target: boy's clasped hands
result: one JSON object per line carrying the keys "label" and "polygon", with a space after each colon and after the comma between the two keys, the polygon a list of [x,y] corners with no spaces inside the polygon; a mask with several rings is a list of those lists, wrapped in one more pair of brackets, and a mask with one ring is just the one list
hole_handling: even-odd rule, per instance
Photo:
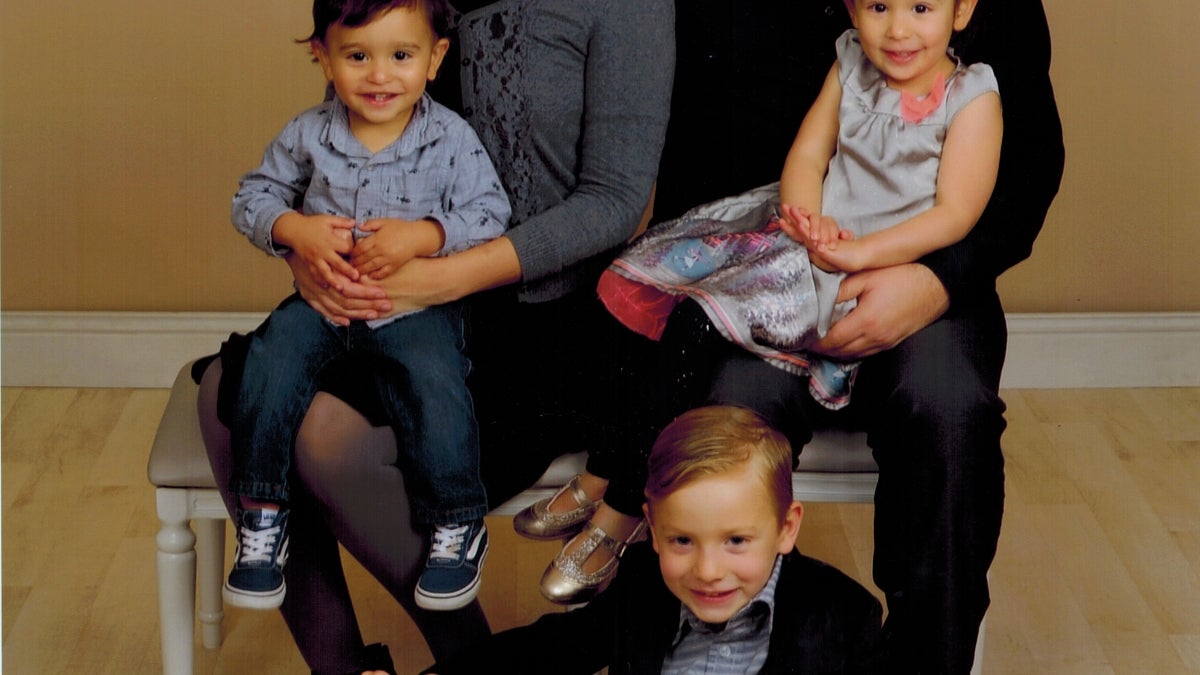
{"label": "boy's clasped hands", "polygon": [[[312,279],[319,280],[323,287],[343,294],[351,284],[377,288],[376,282],[387,277],[415,257],[431,257],[441,250],[446,236],[440,224],[427,218],[413,221],[394,218],[371,219],[358,225],[352,218],[328,215],[305,215],[294,211],[281,215],[275,222],[272,233],[275,242],[291,249],[307,268]],[[329,311],[321,312],[337,324],[347,325],[350,319]],[[377,297],[384,297],[381,288]]]}

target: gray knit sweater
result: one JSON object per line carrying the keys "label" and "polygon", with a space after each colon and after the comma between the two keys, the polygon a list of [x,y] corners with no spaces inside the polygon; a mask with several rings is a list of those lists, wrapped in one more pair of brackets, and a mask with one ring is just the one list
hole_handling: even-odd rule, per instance
{"label": "gray knit sweater", "polygon": [[594,283],[593,263],[607,264],[614,250],[633,234],[648,200],[657,170],[666,128],[674,66],[674,3],[670,0],[503,0],[467,13],[460,25],[463,111],[492,157],[514,207],[508,236],[516,249],[522,269],[521,300],[535,302],[557,298],[584,283]]}

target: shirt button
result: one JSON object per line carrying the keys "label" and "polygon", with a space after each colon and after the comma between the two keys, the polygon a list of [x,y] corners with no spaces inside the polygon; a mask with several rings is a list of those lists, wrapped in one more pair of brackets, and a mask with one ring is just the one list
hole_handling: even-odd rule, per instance
{"label": "shirt button", "polygon": [[468,57],[464,57],[461,61],[461,66],[465,67],[470,65],[472,60]]}
{"label": "shirt button", "polygon": [[731,654],[731,648],[727,645],[722,645],[719,649],[720,656],[728,658]]}
{"label": "shirt button", "polygon": [[469,117],[474,114],[473,113],[473,107],[469,106],[465,106],[467,107],[464,107],[463,112],[464,116]]}

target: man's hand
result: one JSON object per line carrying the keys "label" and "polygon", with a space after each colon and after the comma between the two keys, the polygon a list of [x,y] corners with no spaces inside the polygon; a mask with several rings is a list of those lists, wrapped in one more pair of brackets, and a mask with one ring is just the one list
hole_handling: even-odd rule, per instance
{"label": "man's hand", "polygon": [[860,272],[847,277],[840,286],[837,302],[857,298],[857,306],[832,326],[824,338],[811,350],[837,359],[858,360],[894,347],[911,335],[931,324],[949,308],[949,296],[940,281],[929,268],[916,262]]}

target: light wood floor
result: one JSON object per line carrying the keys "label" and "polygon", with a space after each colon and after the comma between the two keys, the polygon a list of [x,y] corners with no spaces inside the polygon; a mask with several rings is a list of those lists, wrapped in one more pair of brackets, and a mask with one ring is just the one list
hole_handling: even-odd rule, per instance
{"label": "light wood floor", "polygon": [[[991,574],[994,601],[987,622],[986,673],[1200,673],[1200,389],[1006,391],[1011,426],[1005,437],[1009,498],[1000,550]],[[168,392],[163,390],[5,388],[2,398],[3,668],[8,673],[160,673],[154,580],[155,518],[152,491],[145,477],[145,459]],[[481,598],[496,629],[527,621],[552,608],[538,596],[534,585],[556,545],[519,540],[504,520],[490,522],[494,538]],[[225,643],[219,651],[197,650],[197,673],[307,672],[277,614],[228,609],[225,618]],[[801,549],[841,567],[870,586],[871,506],[809,504],[802,530]],[[396,606],[358,566],[350,565],[353,586],[367,640],[388,642],[403,674],[428,664],[428,651]]]}

